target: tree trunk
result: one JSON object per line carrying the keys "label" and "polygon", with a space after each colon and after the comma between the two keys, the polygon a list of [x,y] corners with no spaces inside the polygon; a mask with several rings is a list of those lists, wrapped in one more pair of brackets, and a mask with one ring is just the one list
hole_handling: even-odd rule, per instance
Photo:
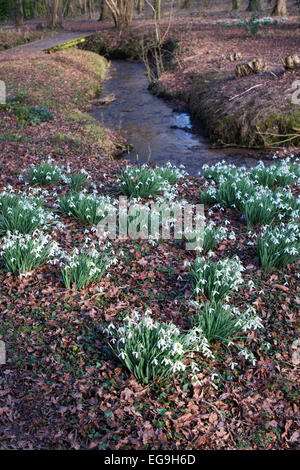
{"label": "tree trunk", "polygon": [[134,0],[105,0],[105,1],[112,15],[116,28],[121,28],[130,24],[132,20],[133,16],[134,4]]}
{"label": "tree trunk", "polygon": [[287,0],[276,0],[276,3],[272,12],[272,15],[279,16],[286,16],[287,14]]}
{"label": "tree trunk", "polygon": [[256,12],[261,11],[261,1],[259,0],[249,0],[249,5],[248,3],[247,11]]}
{"label": "tree trunk", "polygon": [[23,4],[22,0],[16,0],[15,5],[15,24],[17,28],[23,26],[24,20],[24,15]]}
{"label": "tree trunk", "polygon": [[79,0],[79,4],[80,8],[82,14],[86,15],[87,13],[87,0]]}
{"label": "tree trunk", "polygon": [[137,9],[138,14],[141,14],[144,10],[144,0],[138,0],[137,3],[136,9]]}
{"label": "tree trunk", "polygon": [[154,17],[158,20],[162,19],[161,18],[161,0],[154,0],[153,3],[154,9],[155,9],[154,13]]}
{"label": "tree trunk", "polygon": [[184,0],[184,1],[181,6],[182,9],[188,9],[190,8],[192,4],[192,0]]}
{"label": "tree trunk", "polygon": [[104,21],[110,19],[111,19],[111,13],[109,9],[105,0],[102,0],[101,2],[100,11],[100,15],[98,21]]}
{"label": "tree trunk", "polygon": [[88,8],[89,18],[92,19],[94,15],[95,6],[94,4],[94,0],[88,0]]}
{"label": "tree trunk", "polygon": [[239,0],[232,0],[232,8],[233,12],[234,10],[238,10],[239,8]]}
{"label": "tree trunk", "polygon": [[46,20],[47,26],[49,29],[53,29],[59,26],[62,26],[63,20],[63,10],[61,0],[45,0],[46,12]]}

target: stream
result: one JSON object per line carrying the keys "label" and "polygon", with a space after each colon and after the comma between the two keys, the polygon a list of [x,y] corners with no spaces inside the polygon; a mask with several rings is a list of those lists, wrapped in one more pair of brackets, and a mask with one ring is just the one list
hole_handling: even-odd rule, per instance
{"label": "stream", "polygon": [[102,96],[114,95],[115,100],[99,107],[93,112],[94,118],[109,127],[120,132],[133,147],[128,156],[132,163],[151,163],[162,166],[169,161],[176,166],[183,164],[187,172],[193,176],[198,176],[203,164],[214,164],[225,159],[229,163],[233,163],[239,166],[243,165],[250,166],[257,164],[257,158],[240,154],[244,151],[240,149],[213,149],[209,147],[209,140],[204,137],[204,132],[194,130],[188,113],[174,111],[171,105],[164,100],[155,96],[148,91],[148,80],[144,65],[139,62],[118,60],[112,61],[107,80],[104,82]]}

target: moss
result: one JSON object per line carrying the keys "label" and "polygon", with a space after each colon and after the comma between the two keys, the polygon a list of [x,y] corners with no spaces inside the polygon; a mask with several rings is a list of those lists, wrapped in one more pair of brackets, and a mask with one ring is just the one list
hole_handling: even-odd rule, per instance
{"label": "moss", "polygon": [[174,98],[174,95],[170,92],[164,87],[162,86],[157,82],[151,82],[148,87],[148,90],[153,94],[158,97],[168,100],[170,100]]}
{"label": "moss", "polygon": [[68,116],[69,121],[76,121],[80,123],[81,127],[84,131],[84,141],[90,144],[101,144],[108,152],[113,151],[115,146],[119,145],[116,143],[112,145],[111,138],[107,133],[105,129],[90,115],[86,113],[77,110],[72,112]]}
{"label": "moss", "polygon": [[240,129],[237,125],[237,116],[233,115],[230,115],[218,120],[215,125],[210,127],[208,130],[209,138],[213,141],[219,144],[230,145],[231,143],[235,143],[240,145],[244,145],[245,143]]}
{"label": "moss", "polygon": [[84,43],[86,39],[82,37],[80,37],[64,43],[59,45],[57,45],[47,49],[45,49],[45,52],[49,53],[53,53],[58,51],[62,51],[63,50],[68,49],[71,47],[78,46],[76,45]]}
{"label": "moss", "polygon": [[94,121],[94,118],[90,115],[87,113],[82,112],[78,110],[76,110],[71,112],[70,112],[68,116],[67,115],[68,120],[73,121],[78,121],[82,122],[89,121]]}
{"label": "moss", "polygon": [[297,109],[290,112],[281,113],[277,112],[269,115],[265,121],[258,126],[264,131],[266,142],[266,146],[280,146],[285,144],[288,145],[300,146],[300,109]]}
{"label": "moss", "polygon": [[286,116],[286,120],[287,122],[288,128],[294,130],[298,130],[300,127],[300,109],[297,109],[292,113]]}
{"label": "moss", "polygon": [[59,133],[55,135],[54,135],[52,139],[54,143],[60,145],[58,144],[64,143],[69,144],[82,145],[83,143],[82,139],[78,136],[69,135],[67,134]]}

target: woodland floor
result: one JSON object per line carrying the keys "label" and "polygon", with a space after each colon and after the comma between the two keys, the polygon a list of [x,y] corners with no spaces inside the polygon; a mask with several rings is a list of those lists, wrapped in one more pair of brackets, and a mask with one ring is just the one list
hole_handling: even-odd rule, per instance
{"label": "woodland floor", "polygon": [[[244,221],[238,213],[230,209],[210,212],[206,206],[206,218],[220,222],[228,219],[237,239],[222,242],[215,251],[217,259],[238,254],[246,269],[244,275],[245,283],[231,298],[231,304],[242,307],[255,304],[264,324],[264,330],[251,336],[250,348],[258,361],[254,366],[241,361],[233,371],[230,367],[230,355],[222,348],[216,349],[216,360],[199,358],[201,387],[192,385],[189,375],[177,376],[165,383],[141,386],[112,353],[103,330],[110,320],[120,324],[125,315],[136,309],[142,312],[150,308],[154,318],[164,322],[172,321],[182,328],[188,328],[193,311],[189,304],[192,292],[188,269],[184,264],[185,260],[193,261],[195,255],[173,240],[152,247],[147,241],[115,240],[112,245],[119,263],[109,269],[110,277],[79,292],[64,289],[57,266],[45,266],[38,269],[28,278],[19,279],[7,274],[1,265],[0,278],[1,338],[7,344],[7,363],[1,366],[0,389],[0,449],[294,449],[299,448],[299,398],[297,369],[291,359],[292,343],[298,337],[297,312],[300,302],[297,286],[299,265],[290,265],[283,269],[273,269],[268,275],[262,271],[254,248],[248,245],[249,237]],[[54,114],[54,120],[40,125],[20,125],[13,112],[0,111],[0,189],[8,185],[24,190],[24,184],[19,179],[20,172],[50,156],[59,164],[70,165],[73,170],[87,169],[101,193],[119,195],[119,189],[117,177],[124,162],[112,160],[119,140],[107,130],[93,126],[85,112],[98,89],[100,77],[104,73],[97,57],[89,52],[71,50],[49,55],[39,53],[1,62],[1,78],[7,82],[9,95],[25,89],[28,94],[27,102],[47,106]],[[201,57],[190,66],[187,59],[181,69],[166,76],[170,87],[186,87],[192,67],[198,68],[207,63],[215,68],[216,45],[204,46],[191,40],[186,57],[200,53]],[[64,215],[65,231],[52,234],[65,249],[71,250],[85,239],[87,227]],[[178,184],[178,195],[194,203],[199,202],[199,191],[204,183],[203,179],[188,178]],[[50,187],[46,203],[50,207],[67,188],[58,185]],[[219,45],[218,54],[231,52],[236,39],[230,30],[228,43]],[[250,57],[261,44],[256,41],[248,41],[243,52]],[[251,279],[255,284],[251,292],[247,286]],[[188,34],[196,34],[195,24]]]}

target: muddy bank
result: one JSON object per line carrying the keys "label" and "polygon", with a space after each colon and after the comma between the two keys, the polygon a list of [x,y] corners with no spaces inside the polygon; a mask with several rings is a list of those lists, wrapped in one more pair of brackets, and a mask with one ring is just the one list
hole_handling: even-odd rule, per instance
{"label": "muddy bank", "polygon": [[287,145],[300,146],[300,106],[290,102],[293,93],[292,84],[297,78],[297,72],[279,72],[278,75],[267,73],[238,79],[233,74],[211,73],[197,74],[193,77],[191,89],[187,94],[187,101],[192,115],[195,120],[204,124],[210,140],[222,146],[237,146],[253,148],[274,148]]}

